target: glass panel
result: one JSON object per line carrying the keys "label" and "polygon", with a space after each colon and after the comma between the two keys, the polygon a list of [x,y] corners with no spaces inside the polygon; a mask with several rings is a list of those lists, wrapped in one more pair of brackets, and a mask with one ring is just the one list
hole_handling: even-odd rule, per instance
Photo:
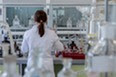
{"label": "glass panel", "polygon": [[[17,20],[18,18],[19,24],[16,28],[15,26],[15,30],[17,27],[19,30],[19,26],[21,28],[30,28],[29,25],[29,20],[32,19],[36,10],[41,10],[44,8],[42,7],[7,7],[6,10],[6,19],[8,23],[10,26],[11,27],[13,28],[13,26],[14,28],[13,23],[17,24],[16,23],[12,21],[16,18]],[[18,22],[17,23],[18,25]]]}
{"label": "glass panel", "polygon": [[57,6],[59,7],[54,7],[53,10],[53,23],[57,25],[59,27],[66,27],[67,25],[67,21],[70,19],[72,22],[72,27],[76,27],[77,22],[80,23],[78,22],[85,18],[85,20],[88,20],[89,16],[88,18],[88,13],[90,9],[90,7],[88,6],[70,6],[72,7],[66,6],[67,7],[61,6]]}
{"label": "glass panel", "polygon": [[42,7],[38,6],[39,7],[32,6],[33,7],[29,6],[31,7],[26,6],[22,7],[16,6],[12,7],[6,7],[6,20],[8,23],[10,27],[13,34],[13,38],[15,42],[16,40],[16,43],[20,46],[22,41],[24,32],[28,29],[29,29],[35,24],[34,21],[34,13],[38,10],[43,10],[44,8],[44,6],[40,6]]}

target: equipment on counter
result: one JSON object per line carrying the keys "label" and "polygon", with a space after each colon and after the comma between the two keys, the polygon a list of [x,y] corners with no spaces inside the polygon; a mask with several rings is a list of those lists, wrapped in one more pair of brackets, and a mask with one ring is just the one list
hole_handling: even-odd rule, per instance
{"label": "equipment on counter", "polygon": [[[15,54],[14,49],[14,44],[11,33],[10,29],[7,23],[6,23],[2,21],[0,21],[0,29],[1,33],[0,31],[0,37],[3,37],[1,38],[0,39],[1,43],[0,41],[0,45],[2,48],[3,51],[4,49],[3,50],[4,46],[9,46],[11,47],[7,49],[10,49],[11,53],[14,54]],[[5,55],[9,55],[7,51],[5,52],[4,50],[3,55],[4,56]]]}
{"label": "equipment on counter", "polygon": [[19,57],[23,57],[23,54],[22,54],[20,49],[17,43],[16,42],[15,40],[14,45],[15,50],[17,57],[21,58]]}
{"label": "equipment on counter", "polygon": [[[67,58],[78,59],[85,59],[84,48],[83,46],[83,49],[80,45],[79,39],[75,38],[78,37],[76,35],[74,36],[73,37],[74,40],[71,41],[71,40],[68,41],[72,43],[66,45],[66,43],[64,47],[66,49],[63,51],[56,51],[55,56],[58,57],[59,57],[61,54],[63,58]],[[80,47],[79,48],[79,46],[80,46]]]}
{"label": "equipment on counter", "polygon": [[[14,44],[12,36],[9,28],[8,24],[1,21],[0,24],[0,31],[2,31],[2,32],[1,36],[2,34],[4,38],[0,44],[0,45],[2,48],[3,53],[4,67],[4,71],[1,76],[2,77],[20,77],[18,73],[16,71],[16,55],[14,51]],[[9,52],[10,50],[10,54]]]}
{"label": "equipment on counter", "polygon": [[2,49],[2,47],[0,47],[0,58],[1,58],[3,54]]}
{"label": "equipment on counter", "polygon": [[22,77],[20,76],[19,75],[17,71],[16,73],[16,56],[12,55],[13,56],[9,55],[8,56],[4,56],[3,61],[4,59],[4,71],[1,76],[2,77]]}
{"label": "equipment on counter", "polygon": [[75,53],[74,50],[68,49],[70,50],[59,51],[54,54],[56,55],[54,56],[59,57],[61,54],[63,58],[67,58],[78,59],[85,59],[85,55],[82,50],[82,49],[81,47],[79,52],[79,50],[75,50]]}
{"label": "equipment on counter", "polygon": [[[5,25],[1,20],[0,25],[0,38],[1,36],[0,41],[0,45],[1,43],[0,50],[0,57],[3,57],[4,56],[3,51],[3,47],[1,47],[5,44],[3,43],[7,44],[5,43],[9,44],[9,49],[7,53],[5,54],[10,54],[10,55],[14,54],[12,53],[17,54],[18,57],[22,57],[24,55],[21,54],[19,46],[15,43],[17,42],[14,43],[13,38],[12,41],[13,42],[10,42],[10,37],[11,39],[12,37],[11,33],[8,32],[10,31],[9,27],[4,26],[9,24],[5,23]],[[14,44],[14,46],[13,47],[15,48],[12,48],[13,49],[15,49],[15,52],[12,52],[11,49],[10,45],[11,47],[11,43]],[[10,35],[10,36],[9,37],[9,35]],[[19,53],[16,53],[17,52]]]}
{"label": "equipment on counter", "polygon": [[72,27],[72,22],[71,18],[68,18],[67,23],[67,27],[70,28]]}
{"label": "equipment on counter", "polygon": [[45,52],[42,52],[44,51],[40,49],[42,48],[36,48],[32,51],[31,55],[32,55],[30,59],[31,60],[29,64],[28,62],[29,66],[28,64],[25,71],[25,73],[24,77],[52,77],[52,72],[48,69],[43,68],[43,64],[44,66],[43,61],[45,60],[42,58],[46,56],[44,56]]}
{"label": "equipment on counter", "polygon": [[[84,48],[77,46],[77,42],[79,46],[79,43],[77,39],[75,37],[74,41],[71,42],[71,44],[64,46],[65,50],[63,51],[56,51],[55,56],[58,57],[59,57],[61,54],[63,58],[67,58],[78,59],[85,59],[85,57]],[[75,42],[76,42],[76,43],[75,44]]]}
{"label": "equipment on counter", "polygon": [[15,15],[15,16],[12,23],[13,23],[12,29],[13,28],[22,28],[21,23],[20,25],[20,21],[17,15]]}
{"label": "equipment on counter", "polygon": [[101,38],[95,46],[88,52],[87,61],[87,68],[86,68],[88,75],[88,77],[115,77],[116,75],[116,65],[115,67],[116,63],[116,24],[108,23],[106,24],[108,25],[103,25],[101,28]]}
{"label": "equipment on counter", "polygon": [[98,34],[100,23],[99,25],[100,21],[99,23],[98,18],[97,4],[97,0],[92,0],[91,11],[90,13],[91,15],[90,23],[88,37],[90,46],[91,45],[92,46],[96,45],[96,44],[98,40],[98,36],[99,32]]}
{"label": "equipment on counter", "polygon": [[68,59],[63,59],[63,69],[58,73],[58,77],[77,77],[77,73],[72,70],[71,67],[72,63],[72,59],[70,59],[66,58]]}
{"label": "equipment on counter", "polygon": [[63,51],[62,54],[63,57],[66,58],[79,59],[85,59],[85,54],[81,52],[71,52]]}

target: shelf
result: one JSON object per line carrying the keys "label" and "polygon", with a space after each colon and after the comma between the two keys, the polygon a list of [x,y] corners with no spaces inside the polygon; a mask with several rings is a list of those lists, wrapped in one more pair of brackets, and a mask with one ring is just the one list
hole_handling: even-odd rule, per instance
{"label": "shelf", "polygon": [[87,31],[57,31],[57,34],[87,34]]}
{"label": "shelf", "polygon": [[13,31],[25,31],[29,29],[30,28],[16,28],[10,27],[10,30]]}
{"label": "shelf", "polygon": [[16,32],[12,32],[11,30],[12,35],[24,35],[24,32],[20,32],[22,31],[18,32],[20,31]]}
{"label": "shelf", "polygon": [[73,27],[58,27],[55,29],[83,29],[85,28]]}
{"label": "shelf", "polygon": [[[17,58],[17,63],[20,64],[26,64],[27,62],[27,58]],[[62,64],[62,62],[63,58],[59,58],[53,57],[54,63],[57,64]],[[84,61],[86,60],[81,59],[83,60],[79,59],[81,60],[74,60],[73,59],[72,64],[84,64],[85,62]],[[3,58],[0,58],[0,64],[3,64]]]}

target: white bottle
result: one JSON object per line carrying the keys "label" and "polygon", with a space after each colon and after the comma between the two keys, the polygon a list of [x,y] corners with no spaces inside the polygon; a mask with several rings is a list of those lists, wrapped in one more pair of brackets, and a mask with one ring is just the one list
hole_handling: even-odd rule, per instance
{"label": "white bottle", "polygon": [[[1,44],[0,42],[1,48],[2,46],[3,56],[3,62],[4,70],[1,76],[0,77],[19,77],[21,76],[17,73],[19,72],[16,72],[16,55],[14,51],[14,45],[12,36],[10,31],[9,26],[7,23],[3,22],[1,22],[2,24],[2,29],[3,27],[2,31],[3,29],[2,36],[5,37],[9,38],[10,41],[9,41],[5,39],[6,40],[3,39]],[[9,49],[10,50],[12,54],[9,53]],[[5,36],[6,35],[8,36]]]}
{"label": "white bottle", "polygon": [[13,26],[12,27],[16,28],[20,28],[20,21],[17,15],[16,14],[13,20]]}
{"label": "white bottle", "polygon": [[85,27],[83,20],[81,20],[79,26],[80,29],[84,29],[84,25]]}
{"label": "white bottle", "polygon": [[77,22],[76,25],[77,28],[79,28],[79,22]]}
{"label": "white bottle", "polygon": [[77,77],[77,73],[75,72],[71,69],[72,61],[71,59],[63,59],[63,69],[58,73],[58,77]]}
{"label": "white bottle", "polygon": [[9,48],[10,44],[8,43],[2,43],[1,46],[2,44],[3,54],[3,60],[4,64],[3,62],[4,66],[3,64],[4,68],[4,71],[1,76],[2,77],[21,77],[18,73],[17,71],[16,73],[16,55],[9,55]]}
{"label": "white bottle", "polygon": [[116,75],[116,65],[115,67],[116,63],[116,41],[115,43],[116,39],[116,24],[114,24],[108,23],[107,25],[103,25],[101,28],[101,38],[96,45],[92,48],[91,49],[88,53],[87,61],[87,65],[88,77],[115,77]]}
{"label": "white bottle", "polygon": [[[25,74],[24,77],[40,77],[39,73],[38,62],[38,56],[39,52],[40,53],[38,49],[32,49],[34,50],[30,52],[32,52],[30,57],[30,61],[29,61],[25,70]],[[37,53],[38,53],[38,54],[37,54]]]}
{"label": "white bottle", "polygon": [[67,22],[67,26],[68,28],[72,27],[72,22],[71,18],[68,18]]}
{"label": "white bottle", "polygon": [[44,58],[43,58],[45,53],[42,49],[41,51],[41,48],[37,48],[33,49],[33,50],[31,54],[30,60],[32,61],[28,62],[28,65],[25,71],[25,73],[24,77],[52,77],[51,74],[52,76],[52,72],[49,70],[43,68],[43,64]]}
{"label": "white bottle", "polygon": [[96,0],[93,0],[92,3],[91,12],[90,12],[91,14],[90,27],[89,31],[90,29],[89,34],[95,34],[97,29],[96,28],[97,24],[96,17],[97,19],[96,14],[97,16],[96,12],[97,12]]}
{"label": "white bottle", "polygon": [[98,31],[100,26],[99,23],[98,19],[98,15],[97,11],[98,13],[97,8],[97,4],[96,0],[92,0],[91,13],[90,11],[91,15],[91,18],[89,28],[88,35],[89,43],[91,46],[95,46],[98,41],[98,37],[99,35]]}
{"label": "white bottle", "polygon": [[6,56],[3,58],[4,62],[4,71],[1,76],[2,77],[21,77],[16,70],[16,56],[11,55],[13,56],[9,55],[7,56]]}

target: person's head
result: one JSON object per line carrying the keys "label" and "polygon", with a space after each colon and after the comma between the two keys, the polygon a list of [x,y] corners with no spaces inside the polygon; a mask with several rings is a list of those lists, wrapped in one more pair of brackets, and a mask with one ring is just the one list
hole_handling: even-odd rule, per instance
{"label": "person's head", "polygon": [[37,10],[34,17],[35,23],[36,21],[39,25],[38,26],[38,32],[41,38],[43,36],[45,32],[44,27],[44,25],[47,21],[47,14],[42,10]]}

